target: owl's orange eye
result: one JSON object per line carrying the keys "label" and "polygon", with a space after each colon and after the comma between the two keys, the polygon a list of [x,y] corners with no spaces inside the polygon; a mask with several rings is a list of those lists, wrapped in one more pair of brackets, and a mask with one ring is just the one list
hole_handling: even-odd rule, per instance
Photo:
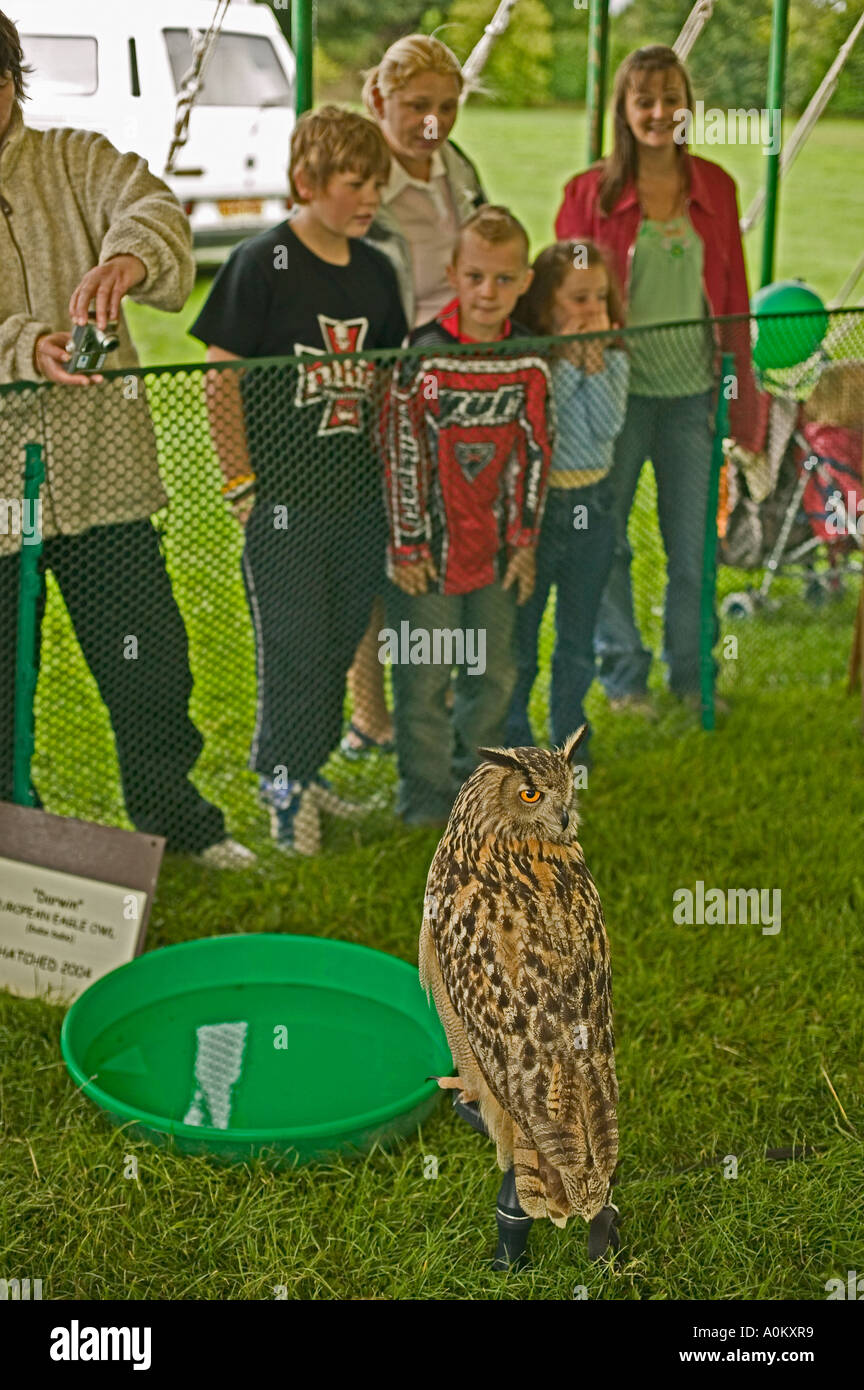
{"label": "owl's orange eye", "polygon": [[539,791],[531,789],[521,789],[519,794],[521,799],[528,804],[534,804],[541,799],[541,794]]}

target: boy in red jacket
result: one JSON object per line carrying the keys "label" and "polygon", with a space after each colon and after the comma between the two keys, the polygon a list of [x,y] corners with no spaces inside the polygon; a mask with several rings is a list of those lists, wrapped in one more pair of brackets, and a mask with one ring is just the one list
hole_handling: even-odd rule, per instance
{"label": "boy in red jacket", "polygon": [[[390,527],[387,622],[378,654],[392,662],[399,783],[397,811],[409,825],[446,821],[458,788],[478,763],[477,748],[501,743],[516,673],[513,648],[516,604],[526,602],[534,586],[535,556],[551,450],[549,372],[539,355],[482,351],[456,355],[448,350],[454,343],[489,343],[529,334],[508,317],[531,281],[526,232],[505,208],[484,206],[462,227],[449,273],[456,297],[430,322],[415,329],[408,343],[430,348],[428,356],[406,358],[397,366],[384,420],[387,501]],[[457,669],[451,723],[445,701],[454,665]]]}

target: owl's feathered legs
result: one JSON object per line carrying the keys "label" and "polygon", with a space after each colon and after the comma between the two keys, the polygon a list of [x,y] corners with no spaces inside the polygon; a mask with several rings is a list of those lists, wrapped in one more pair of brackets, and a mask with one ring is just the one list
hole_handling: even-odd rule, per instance
{"label": "owl's feathered legs", "polygon": [[[496,1202],[496,1222],[498,1230],[498,1244],[491,1267],[498,1272],[520,1272],[528,1262],[526,1246],[534,1218],[525,1213],[520,1204],[517,1192],[515,1167],[511,1167],[505,1174]],[[607,1258],[607,1252],[617,1252],[620,1246],[620,1238],[617,1227],[618,1209],[611,1201],[612,1184],[610,1183],[604,1207],[590,1220],[588,1238],[588,1256],[593,1263]],[[564,1220],[554,1223],[564,1225]]]}

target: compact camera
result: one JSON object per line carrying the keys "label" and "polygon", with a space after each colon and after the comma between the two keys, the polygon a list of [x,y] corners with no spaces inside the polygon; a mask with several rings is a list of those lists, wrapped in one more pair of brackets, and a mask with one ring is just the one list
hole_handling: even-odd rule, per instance
{"label": "compact camera", "polygon": [[119,345],[117,334],[117,323],[108,323],[104,331],[98,328],[95,321],[95,312],[89,311],[87,325],[75,325],[70,341],[66,345],[66,349],[72,356],[64,369],[70,374],[81,373],[95,373],[101,370],[108,354],[116,350]]}

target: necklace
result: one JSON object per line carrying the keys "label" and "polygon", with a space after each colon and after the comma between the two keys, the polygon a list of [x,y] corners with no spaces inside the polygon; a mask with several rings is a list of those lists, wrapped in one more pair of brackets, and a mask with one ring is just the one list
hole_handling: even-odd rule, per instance
{"label": "necklace", "polygon": [[644,216],[652,220],[668,223],[674,219],[676,215],[680,215],[680,210],[684,188],[684,183],[680,167],[676,171],[676,186],[670,202],[666,211],[649,213],[644,195],[646,190],[644,182],[637,177],[637,191],[639,198],[640,206]]}

